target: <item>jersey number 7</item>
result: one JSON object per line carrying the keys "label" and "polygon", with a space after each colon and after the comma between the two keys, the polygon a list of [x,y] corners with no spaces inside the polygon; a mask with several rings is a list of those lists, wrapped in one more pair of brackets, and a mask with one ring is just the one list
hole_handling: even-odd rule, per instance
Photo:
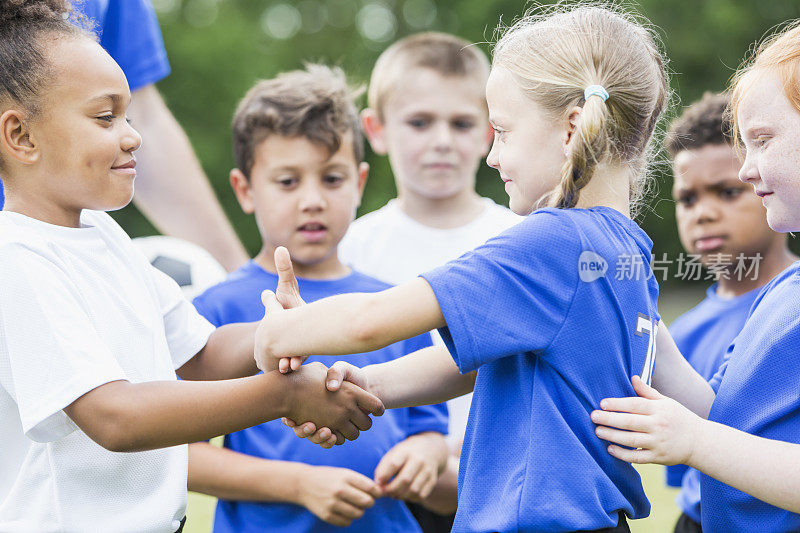
{"label": "jersey number 7", "polygon": [[641,337],[647,334],[648,338],[648,343],[647,352],[641,374],[641,378],[647,385],[651,384],[656,354],[655,351],[656,344],[655,339],[658,329],[658,324],[648,316],[639,312],[635,333],[636,335]]}

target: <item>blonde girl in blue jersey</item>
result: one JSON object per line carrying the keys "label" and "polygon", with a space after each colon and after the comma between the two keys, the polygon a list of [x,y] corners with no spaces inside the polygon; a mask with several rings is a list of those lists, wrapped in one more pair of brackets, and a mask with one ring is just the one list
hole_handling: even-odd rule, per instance
{"label": "blonde girl in blue jersey", "polygon": [[[338,362],[328,374],[330,390],[345,380],[363,385],[391,407],[439,402],[475,390],[460,466],[458,511],[453,531],[628,531],[626,519],[646,517],[650,509],[638,475],[630,465],[610,457],[595,435],[589,414],[610,391],[631,391],[631,375],[651,376],[658,288],[648,269],[652,242],[630,217],[632,207],[641,196],[654,129],[669,96],[664,63],[652,33],[630,15],[611,8],[592,7],[559,8],[527,16],[506,30],[496,46],[486,93],[495,139],[487,163],[500,172],[513,211],[529,217],[467,255],[408,283],[380,293],[342,295],[285,311],[268,292],[263,297],[268,311],[259,331],[256,353],[260,368],[298,369],[302,356],[313,354],[341,355],[362,352],[439,327],[448,349],[433,347],[388,363],[360,369]],[[327,446],[335,440],[328,430],[305,425],[295,431]]]}

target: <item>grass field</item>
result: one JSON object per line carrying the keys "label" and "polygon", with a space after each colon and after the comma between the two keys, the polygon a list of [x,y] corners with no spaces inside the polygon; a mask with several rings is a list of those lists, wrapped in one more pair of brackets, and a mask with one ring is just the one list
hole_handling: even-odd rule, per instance
{"label": "grass field", "polygon": [[[670,533],[680,513],[674,501],[678,491],[666,487],[664,483],[664,467],[657,465],[643,465],[636,468],[642,477],[646,493],[651,503],[651,513],[648,518],[630,522],[632,533]],[[190,493],[185,533],[210,533],[215,499],[204,495]],[[700,301],[703,296],[702,291],[691,290],[689,291],[672,291],[662,294],[660,305],[660,311],[664,320],[669,323],[677,316]]]}
{"label": "grass field", "polygon": [[[668,489],[664,483],[664,467],[657,465],[643,465],[637,468],[643,477],[645,489],[652,506],[651,514],[648,518],[630,522],[632,533],[664,533],[671,532],[679,513],[674,501],[678,489]],[[207,496],[194,493],[190,493],[189,497],[188,518],[185,533],[210,533],[215,499]]]}

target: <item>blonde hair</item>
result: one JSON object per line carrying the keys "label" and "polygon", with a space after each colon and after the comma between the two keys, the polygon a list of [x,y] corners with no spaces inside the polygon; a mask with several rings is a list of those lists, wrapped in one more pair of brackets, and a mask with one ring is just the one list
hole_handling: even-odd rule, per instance
{"label": "blonde hair", "polygon": [[423,32],[406,37],[395,42],[381,54],[376,62],[371,75],[368,93],[368,106],[376,111],[380,120],[384,121],[384,110],[386,103],[402,79],[408,75],[409,70],[416,68],[426,68],[446,77],[474,77],[480,100],[485,107],[483,91],[489,71],[489,62],[484,53],[464,39],[446,33],[430,32]]}
{"label": "blonde hair", "polygon": [[[631,169],[630,189],[632,210],[636,209],[647,185],[647,169],[655,143],[651,143],[657,122],[669,99],[665,57],[661,54],[655,33],[629,13],[623,12],[613,5],[598,3],[587,6],[582,4],[572,9],[559,5],[549,8],[539,8],[504,30],[494,49],[493,67],[500,66],[510,71],[527,96],[555,117],[563,117],[575,106],[582,107],[575,138],[562,168],[560,184],[540,200],[540,204],[562,208],[571,208],[577,204],[582,188],[588,184],[599,162],[626,165]],[[610,95],[605,102],[599,95],[584,99],[584,90],[591,85],[602,85]]]}
{"label": "blonde hair", "polygon": [[800,19],[792,22],[767,38],[756,48],[750,58],[741,66],[732,79],[731,101],[729,110],[732,127],[731,135],[738,150],[741,145],[737,112],[744,96],[755,80],[757,75],[766,72],[775,72],[781,80],[784,88],[784,93],[791,104],[800,112]]}

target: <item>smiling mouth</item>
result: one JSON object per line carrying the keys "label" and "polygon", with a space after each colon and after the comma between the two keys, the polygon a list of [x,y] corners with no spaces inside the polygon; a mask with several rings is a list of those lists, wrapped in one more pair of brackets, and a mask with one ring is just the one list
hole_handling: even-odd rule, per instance
{"label": "smiling mouth", "polygon": [[757,196],[761,197],[762,198],[772,194],[774,193],[761,191],[756,191]]}
{"label": "smiling mouth", "polygon": [[124,164],[112,167],[110,168],[113,170],[131,170],[135,169],[136,165],[136,160],[137,159],[133,158]]}

